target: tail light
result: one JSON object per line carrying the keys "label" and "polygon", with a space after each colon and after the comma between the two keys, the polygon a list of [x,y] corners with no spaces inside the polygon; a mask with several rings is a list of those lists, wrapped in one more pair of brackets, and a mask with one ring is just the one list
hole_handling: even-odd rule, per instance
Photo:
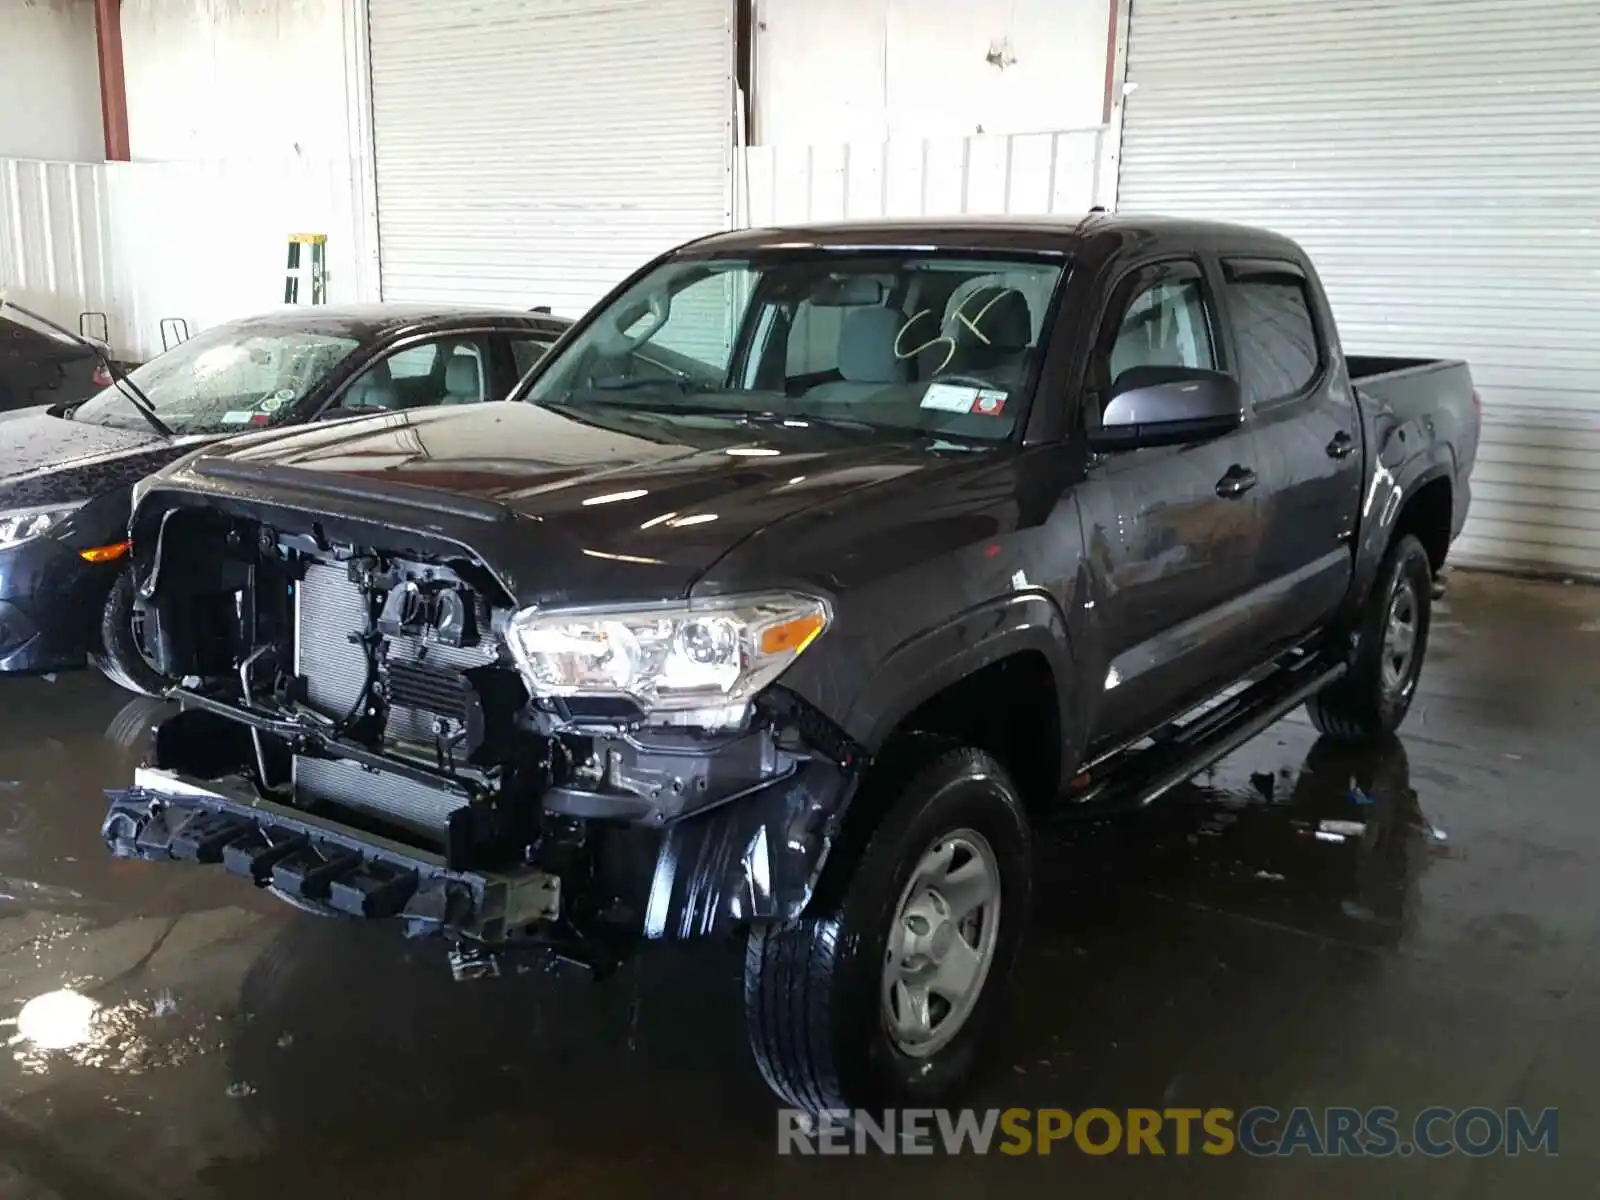
{"label": "tail light", "polygon": [[91,379],[95,386],[103,388],[112,386],[114,381],[107,367],[103,363],[96,365]]}

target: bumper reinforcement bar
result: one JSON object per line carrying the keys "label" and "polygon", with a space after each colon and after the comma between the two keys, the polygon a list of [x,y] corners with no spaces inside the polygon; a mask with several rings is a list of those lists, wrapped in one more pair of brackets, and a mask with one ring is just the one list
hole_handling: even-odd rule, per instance
{"label": "bumper reinforcement bar", "polygon": [[454,934],[494,947],[532,926],[556,921],[561,913],[559,877],[533,870],[500,873],[453,871],[440,856],[378,836],[361,833],[315,815],[254,797],[241,787],[237,793],[227,784],[202,784],[170,772],[144,767],[137,770],[133,788],[107,791],[108,809],[101,834],[114,857],[216,864],[288,896],[350,917],[400,917],[408,935]]}

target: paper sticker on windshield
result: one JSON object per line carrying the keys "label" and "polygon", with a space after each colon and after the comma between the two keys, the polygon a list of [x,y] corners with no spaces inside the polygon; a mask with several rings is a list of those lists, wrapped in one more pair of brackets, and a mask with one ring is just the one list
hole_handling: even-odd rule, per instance
{"label": "paper sticker on windshield", "polygon": [[250,423],[255,414],[250,410],[243,411],[229,411],[224,413],[221,418],[221,423],[225,425],[245,425]]}
{"label": "paper sticker on windshield", "polygon": [[958,413],[970,413],[974,402],[981,390],[975,387],[934,382],[928,386],[920,402],[922,408]]}
{"label": "paper sticker on windshield", "polygon": [[920,402],[922,408],[955,413],[997,416],[1003,413],[1008,393],[999,390],[936,382],[929,385]]}
{"label": "paper sticker on windshield", "polygon": [[970,411],[975,415],[998,416],[1003,414],[1007,396],[1006,392],[993,390],[980,390],[974,400]]}

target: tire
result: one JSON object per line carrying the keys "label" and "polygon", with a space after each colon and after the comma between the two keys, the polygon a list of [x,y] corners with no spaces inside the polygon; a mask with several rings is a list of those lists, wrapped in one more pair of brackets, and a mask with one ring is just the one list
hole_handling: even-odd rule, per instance
{"label": "tire", "polygon": [[[1019,950],[1031,899],[1033,846],[1022,799],[1000,764],[980,750],[948,750],[891,784],[890,806],[828,910],[798,920],[752,929],[745,952],[744,993],[749,1043],[765,1080],[785,1103],[812,1113],[938,1102],[958,1091],[973,1072],[986,1028],[1001,1002]],[[951,962],[955,939],[978,951],[969,1002],[950,1002],[935,989],[925,1011],[944,1016],[931,1027],[935,1036],[910,1049],[889,1029],[893,1011],[906,1012],[907,992],[890,986],[890,933],[918,928],[926,935],[918,945]],[[944,861],[943,850],[960,873],[974,860],[984,860],[998,885],[992,909],[979,907],[976,926],[955,927],[939,893],[922,888],[929,861]],[[944,912],[931,928],[918,914]],[[921,968],[933,968],[933,957],[912,956]]]}
{"label": "tire", "polygon": [[[1307,702],[1307,713],[1318,732],[1343,740],[1370,740],[1392,734],[1401,726],[1413,701],[1426,652],[1431,619],[1432,571],[1428,554],[1416,536],[1404,535],[1393,543],[1382,562],[1359,627],[1347,675]],[[1391,621],[1403,610],[1409,617],[1411,645],[1402,665],[1398,665],[1396,643],[1389,635]]]}
{"label": "tire", "polygon": [[140,650],[134,627],[134,587],[131,573],[123,570],[112,587],[102,613],[100,632],[101,652],[90,657],[108,679],[129,691],[142,696],[161,697],[175,682],[153,669]]}

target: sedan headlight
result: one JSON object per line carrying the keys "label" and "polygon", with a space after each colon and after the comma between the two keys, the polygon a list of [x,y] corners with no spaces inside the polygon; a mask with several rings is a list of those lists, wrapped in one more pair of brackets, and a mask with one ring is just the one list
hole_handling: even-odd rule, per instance
{"label": "sedan headlight", "polygon": [[63,505],[41,506],[0,512],[0,548],[9,547],[44,536],[82,506],[81,502]]}
{"label": "sedan headlight", "polygon": [[831,623],[831,607],[821,598],[790,593],[599,609],[522,610],[507,625],[507,641],[532,692],[539,697],[610,697],[631,699],[644,713],[675,723],[725,727],[740,723],[750,699],[778,677]]}

